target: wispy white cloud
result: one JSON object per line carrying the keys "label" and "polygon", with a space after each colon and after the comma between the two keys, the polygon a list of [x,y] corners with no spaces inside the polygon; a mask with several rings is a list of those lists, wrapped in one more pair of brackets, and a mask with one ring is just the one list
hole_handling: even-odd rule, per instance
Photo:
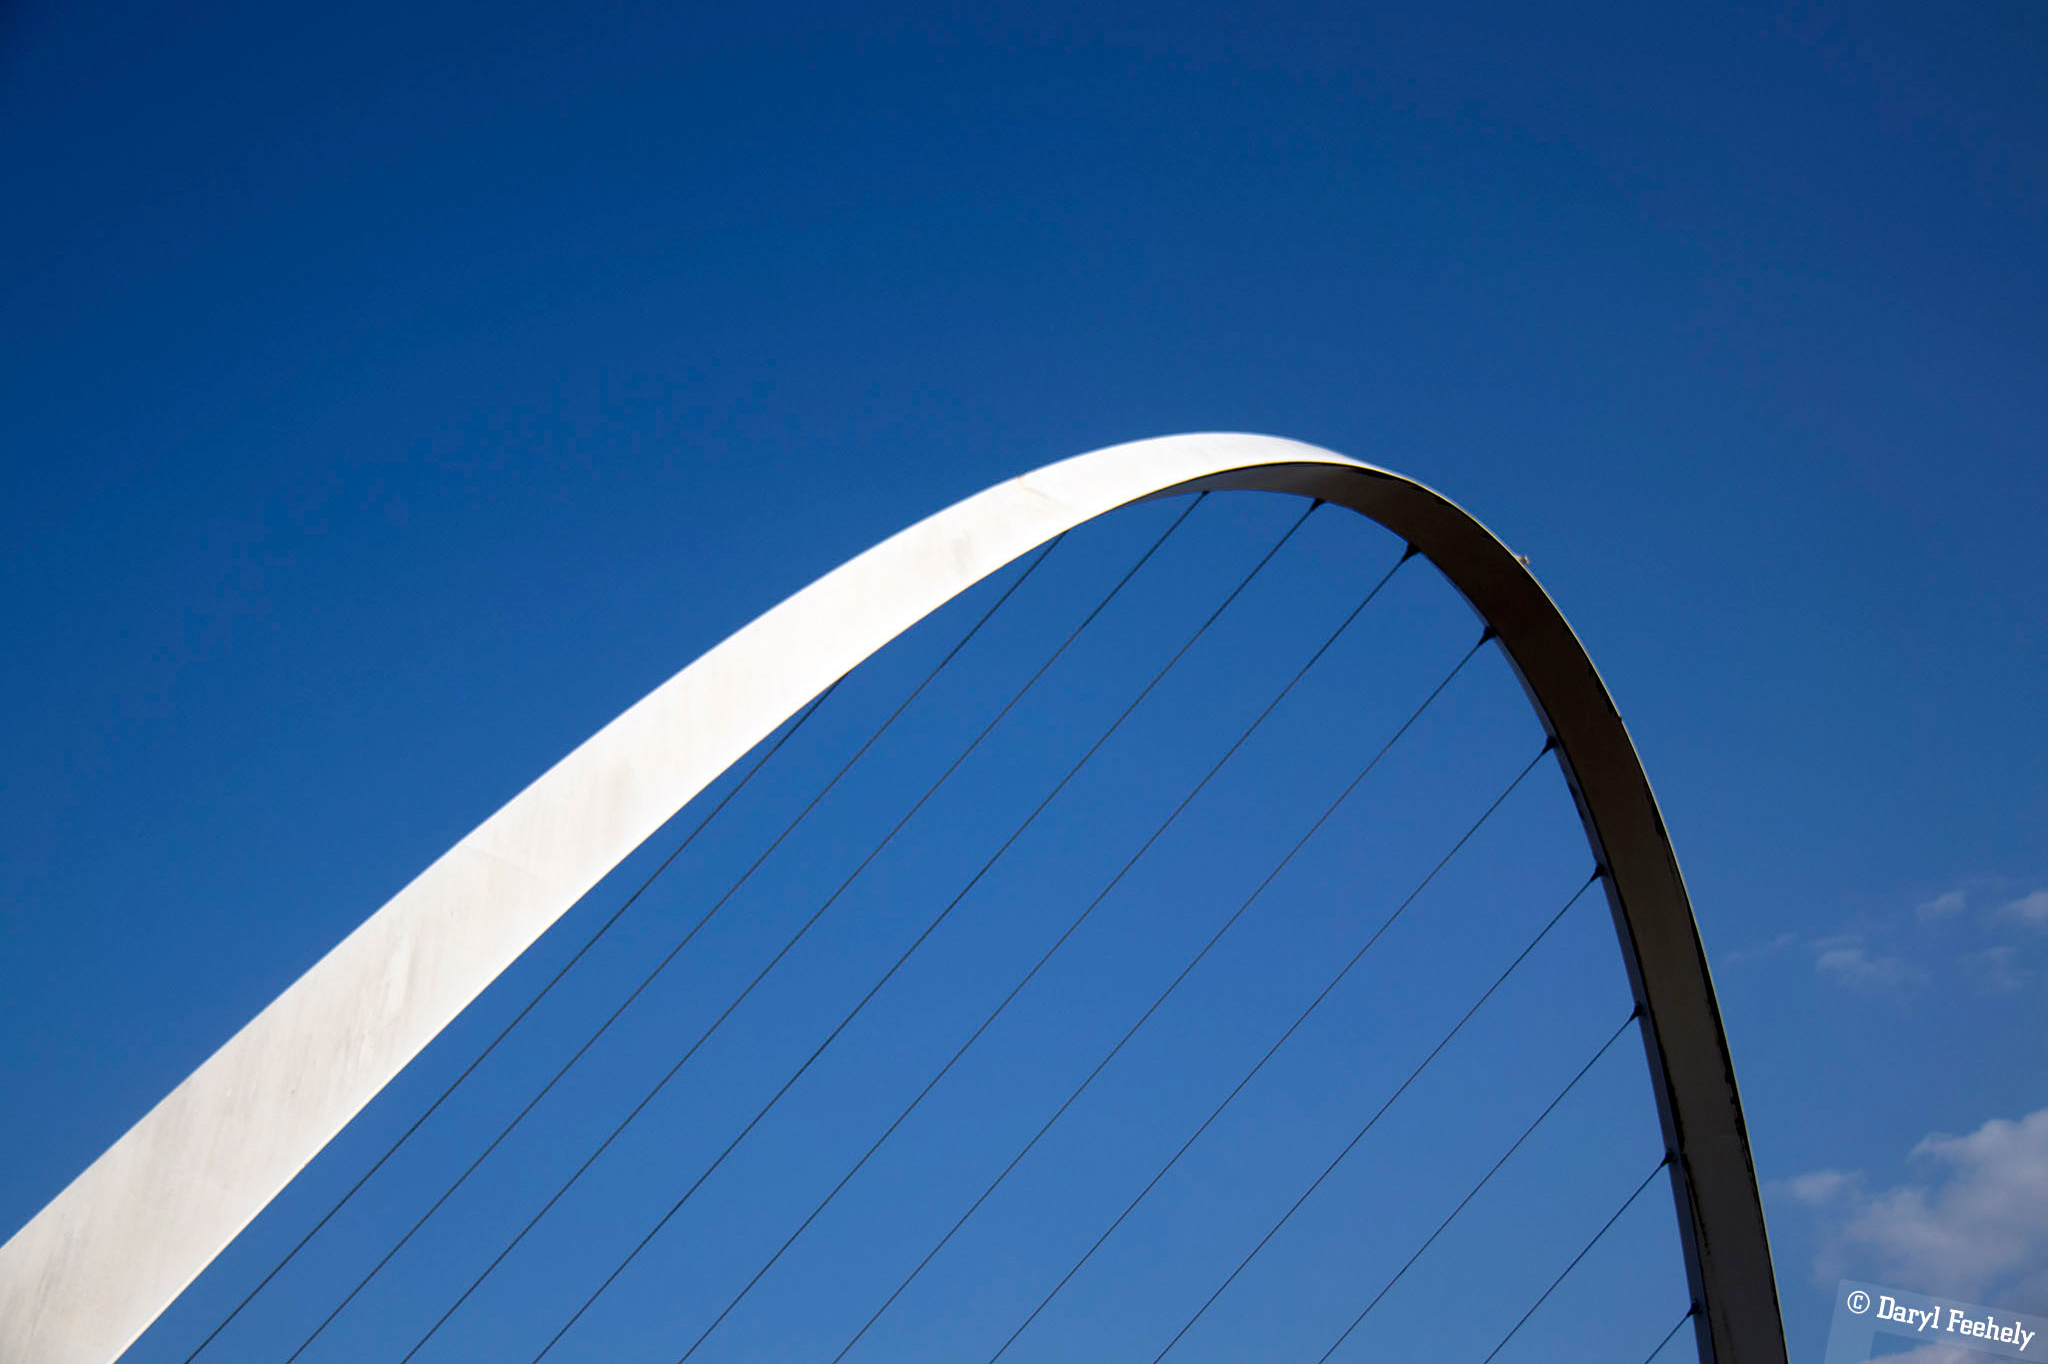
{"label": "wispy white cloud", "polygon": [[1815,964],[1817,971],[1850,985],[1872,988],[1905,984],[1921,979],[1924,973],[1900,958],[1887,955],[1873,955],[1866,950],[1859,937],[1825,938],[1814,943],[1816,953]]}
{"label": "wispy white cloud", "polygon": [[1786,1183],[1793,1196],[1818,1209],[1832,1228],[1815,1268],[1823,1282],[1848,1277],[1877,1279],[1921,1291],[1987,1301],[2000,1300],[2027,1311],[2048,1309],[2048,1108],[2014,1121],[1994,1119],[1962,1137],[1936,1133],[1916,1145],[1909,1158],[1928,1172],[1925,1180],[1868,1193],[1857,1175],[1825,1169]]}
{"label": "wispy white cloud", "polygon": [[2018,963],[2018,947],[2009,944],[1995,946],[1962,955],[1959,961],[1965,972],[1975,978],[1985,992],[2000,993],[2020,989],[2031,981],[2034,973]]}
{"label": "wispy white cloud", "polygon": [[1924,921],[1954,917],[1966,908],[1966,893],[1960,889],[1953,889],[1919,904],[1916,908],[1916,915]]}
{"label": "wispy white cloud", "polygon": [[2039,889],[2006,903],[1997,911],[2000,917],[2013,919],[2039,927],[2048,928],[2048,889]]}
{"label": "wispy white cloud", "polygon": [[[2040,979],[2042,972],[2035,940],[2023,934],[2014,942],[2013,923],[2048,930],[2048,888],[2013,898],[2014,882],[1982,879],[1948,889],[1916,903],[1910,919],[1898,911],[1869,918],[1832,935],[1801,939],[1801,949],[1810,953],[1818,975],[1843,987],[1882,993],[1940,977],[1973,986],[1986,995],[2012,994]],[[1766,947],[1733,954],[1739,959],[1782,950],[1783,936]]]}
{"label": "wispy white cloud", "polygon": [[1826,1204],[1857,1185],[1857,1177],[1851,1173],[1828,1169],[1797,1176],[1783,1182],[1787,1190],[1797,1201],[1811,1205]]}
{"label": "wispy white cloud", "polygon": [[1779,934],[1764,944],[1733,949],[1717,959],[1723,965],[1732,965],[1746,961],[1774,957],[1799,943],[1800,939],[1798,934],[1788,932]]}
{"label": "wispy white cloud", "polygon": [[1927,1343],[1898,1354],[1884,1356],[1885,1364],[1984,1364],[1994,1357],[1982,1352],[1958,1345],[1942,1343]]}

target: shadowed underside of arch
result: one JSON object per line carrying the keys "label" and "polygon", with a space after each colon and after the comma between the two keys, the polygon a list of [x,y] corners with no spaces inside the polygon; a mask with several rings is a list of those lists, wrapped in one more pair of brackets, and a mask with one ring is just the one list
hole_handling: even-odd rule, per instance
{"label": "shadowed underside of arch", "polygon": [[1204,490],[1266,490],[1319,498],[1369,516],[1428,556],[1495,631],[1552,738],[1604,878],[1646,1039],[1685,1247],[1701,1356],[1718,1364],[1782,1364],[1787,1358],[1758,1192],[1726,1041],[1691,907],[1657,807],[1625,727],[1578,639],[1527,569],[1484,527],[1448,500],[1412,481],[1308,445],[1261,435],[1172,436],[1098,450],[1010,480],[919,522],[803,589],[711,650],[594,735],[447,852],[244,1027],[0,1249],[0,1361],[110,1364],[366,1103],[560,916],[707,785],[820,691],[955,595],[1055,535],[1134,500]]}

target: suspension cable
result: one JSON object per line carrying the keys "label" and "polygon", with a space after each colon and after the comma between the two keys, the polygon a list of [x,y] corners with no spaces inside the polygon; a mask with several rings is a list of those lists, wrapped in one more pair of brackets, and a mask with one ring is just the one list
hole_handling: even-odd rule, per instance
{"label": "suspension cable", "polygon": [[[1332,1159],[1157,1354],[1152,1364],[1162,1361],[1366,1137],[1393,1106],[1535,950],[1570,910],[1601,877],[1597,869],[1548,921]],[[1510,1156],[1519,1146],[1613,1043],[1636,1015],[1632,1014],[1509,1150]],[[1493,1168],[1496,1172],[1506,1160],[1505,1156]]]}
{"label": "suspension cable", "polygon": [[808,704],[709,811],[625,900],[581,945],[442,1091],[238,1302],[185,1357],[184,1364],[191,1364],[331,1221],[559,983],[580,962],[727,805],[744,790],[764,765],[797,733],[838,686],[837,679]]}
{"label": "suspension cable", "polygon": [[1327,637],[1099,892],[1072,921],[934,1075],[705,1328],[677,1361],[686,1364],[717,1328],[785,1254],[1068,941],[1312,669],[1417,551],[1409,547]]}
{"label": "suspension cable", "polygon": [[[634,988],[604,1021],[550,1077],[513,1118],[503,1126],[490,1142],[357,1282],[286,1359],[285,1364],[293,1364],[440,1209],[468,1180],[582,1058],[655,981],[708,923],[751,879],[758,870],[886,732],[890,730],[908,708],[954,660],[1034,573],[1065,536],[1061,535],[1052,539],[922,679],[912,691],[869,735],[866,739],[812,798],[783,828],[771,843],[695,922],[675,945],[642,978]],[[682,851],[739,790],[736,786],[691,833],[688,839],[674,851],[612,916],[542,991],[543,996],[595,942],[653,883],[680,855]],[[537,995],[490,1045],[494,1047],[538,1003],[541,996]],[[1176,529],[1199,502],[1199,497],[1171,523],[1154,548]],[[806,719],[840,683],[837,678],[813,703],[801,719]],[[259,1284],[236,1310],[240,1311],[263,1285]],[[746,776],[750,779],[762,764],[758,761]],[[484,1058],[480,1055],[469,1069],[473,1070]],[[785,740],[796,731],[793,725],[784,736]],[[445,1099],[455,1086],[451,1085],[440,1098]],[[199,1352],[195,1349],[192,1356],[187,1357],[186,1364]],[[356,1187],[369,1179],[367,1173]],[[300,1245],[311,1239],[310,1231]],[[468,1069],[456,1084],[468,1075]],[[204,1349],[206,1342],[202,1341],[199,1349]],[[277,1271],[273,1270],[266,1283]],[[216,1336],[222,1327],[216,1327]]]}
{"label": "suspension cable", "polygon": [[1303,849],[1467,665],[1491,635],[1490,630],[1468,650],[1312,824],[1253,891],[1242,902],[1051,1115],[836,1354],[830,1364],[839,1364],[853,1349],[1091,1085]]}
{"label": "suspension cable", "polygon": [[1322,504],[1319,499],[1301,514],[1129,704],[929,924],[744,1127],[566,1321],[533,1358],[536,1363],[550,1351],[777,1104],[811,1066],[984,877],[1199,640]]}
{"label": "suspension cable", "polygon": [[1642,1364],[1651,1364],[1683,1327],[1699,1315],[1701,1307],[1696,1303],[1691,1305],[1644,1360]]}
{"label": "suspension cable", "polygon": [[1273,1057],[1385,933],[1555,746],[1554,737],[1525,765],[1428,874],[1339,971],[1327,985],[1134,1198],[1055,1285],[987,1362],[995,1364],[1163,1179]]}
{"label": "suspension cable", "polygon": [[419,1351],[588,1170],[814,926],[846,890],[979,746],[1188,518],[1207,496],[1204,492],[1176,517],[951,763],[793,935],[666,1072],[533,1215],[404,1355],[401,1364]]}
{"label": "suspension cable", "polygon": [[1639,1005],[1623,1022],[1582,1068],[1410,1256],[1366,1305],[1318,1360],[1316,1364],[1325,1364],[1394,1287],[1483,1189],[1540,1125],[1643,1013]]}
{"label": "suspension cable", "polygon": [[1518,1332],[1636,1200],[1671,1162],[1672,1156],[1667,1152],[1650,1172],[1552,1282],[1480,1364],[1489,1364],[1501,1352]]}

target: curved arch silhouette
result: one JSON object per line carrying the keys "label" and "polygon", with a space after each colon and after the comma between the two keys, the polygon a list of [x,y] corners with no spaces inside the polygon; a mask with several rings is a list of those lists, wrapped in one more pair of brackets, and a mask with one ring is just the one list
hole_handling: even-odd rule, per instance
{"label": "curved arch silhouette", "polygon": [[724,640],[578,747],[431,865],[253,1019],[0,1248],[0,1359],[55,1364],[109,1364],[411,1059],[557,919],[696,794],[824,688],[953,596],[1056,534],[1130,502],[1196,490],[1265,490],[1319,498],[1374,519],[1429,557],[1494,630],[1552,738],[1604,879],[1643,1026],[1682,1230],[1701,1358],[1720,1364],[1784,1364],[1786,1352],[1758,1190],[1726,1040],[1687,894],[1652,793],[1621,719],[1578,639],[1523,563],[1457,505],[1415,482],[1309,445],[1263,435],[1180,435],[1110,447],[1019,476],[924,519],[829,573]]}

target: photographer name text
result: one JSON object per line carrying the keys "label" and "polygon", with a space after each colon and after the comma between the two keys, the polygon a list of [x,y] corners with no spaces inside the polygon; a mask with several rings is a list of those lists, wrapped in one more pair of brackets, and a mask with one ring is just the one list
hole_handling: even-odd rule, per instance
{"label": "photographer name text", "polygon": [[1997,1341],[2025,1350],[2038,1333],[2027,1329],[2018,1319],[2010,1325],[2001,1325],[1994,1313],[1977,1319],[1961,1308],[1939,1306],[1922,1308],[1903,1305],[1890,1295],[1880,1294],[1875,1315],[1879,1319],[1906,1326],[1918,1332],[1936,1331]]}

